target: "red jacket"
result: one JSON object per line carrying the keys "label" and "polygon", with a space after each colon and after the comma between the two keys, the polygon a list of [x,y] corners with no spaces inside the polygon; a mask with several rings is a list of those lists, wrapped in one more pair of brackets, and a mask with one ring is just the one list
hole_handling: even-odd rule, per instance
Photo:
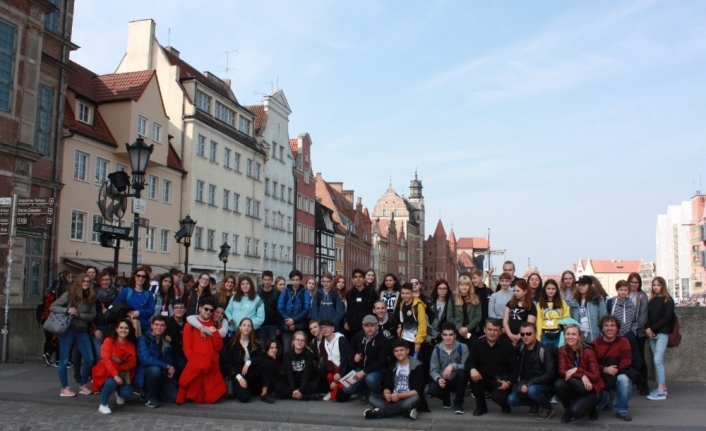
{"label": "red jacket", "polygon": [[[94,392],[98,392],[108,378],[112,378],[117,377],[120,371],[129,370],[130,378],[133,379],[135,374],[135,369],[137,362],[137,357],[135,345],[131,342],[127,341],[121,344],[116,338],[110,337],[106,337],[101,348],[101,360],[93,367],[92,374],[93,381],[92,386]],[[121,360],[120,364],[113,359],[113,356]]]}
{"label": "red jacket", "polygon": [[604,383],[601,376],[601,372],[597,362],[595,353],[591,345],[583,344],[582,353],[578,361],[578,367],[576,364],[576,353],[567,345],[562,346],[559,350],[559,368],[560,376],[564,376],[568,370],[577,367],[577,372],[571,377],[580,381],[585,374],[593,386],[593,390],[599,395],[604,389]]}
{"label": "red jacket", "polygon": [[[179,386],[176,403],[181,405],[187,400],[192,400],[195,404],[206,403],[214,403],[226,393],[225,381],[220,371],[219,361],[220,357],[219,353],[223,346],[223,340],[217,331],[211,336],[202,337],[200,331],[194,328],[188,322],[184,325],[183,338],[183,350],[188,362],[179,379]],[[199,321],[203,326],[210,327],[214,326],[213,320],[207,322]]]}

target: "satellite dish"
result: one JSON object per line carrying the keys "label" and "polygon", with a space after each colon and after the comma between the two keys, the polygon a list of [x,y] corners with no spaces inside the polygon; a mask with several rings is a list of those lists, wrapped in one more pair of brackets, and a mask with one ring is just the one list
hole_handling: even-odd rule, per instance
{"label": "satellite dish", "polygon": [[113,223],[114,220],[121,220],[125,213],[127,204],[127,197],[122,194],[114,187],[110,181],[104,181],[104,182],[99,191],[99,198],[97,204],[106,223]]}

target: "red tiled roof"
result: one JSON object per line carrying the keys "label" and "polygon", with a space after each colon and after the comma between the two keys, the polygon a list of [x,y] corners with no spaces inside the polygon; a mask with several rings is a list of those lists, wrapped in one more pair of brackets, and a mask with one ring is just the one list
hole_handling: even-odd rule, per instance
{"label": "red tiled roof", "polygon": [[633,272],[637,272],[639,273],[642,262],[641,260],[594,260],[590,260],[594,273],[624,273],[628,274]]}
{"label": "red tiled roof", "polygon": [[180,158],[175,149],[170,142],[169,145],[167,161],[167,166],[182,173],[186,173]]}
{"label": "red tiled roof", "polygon": [[388,238],[389,231],[390,221],[389,219],[378,219],[377,221],[381,236],[384,238]]}
{"label": "red tiled roof", "polygon": [[205,85],[222,96],[239,104],[232,92],[215,82],[186,62],[163,47],[161,47],[163,52],[167,58],[171,65],[179,66],[179,81],[194,79]]}
{"label": "red tiled roof", "polygon": [[434,234],[434,236],[446,236],[446,233],[442,223],[441,220],[439,220],[436,227]]}
{"label": "red tiled roof", "polygon": [[98,101],[95,94],[94,80],[97,75],[84,67],[70,60],[69,61],[69,66],[75,70],[73,72],[68,74],[67,81],[68,88],[78,95],[95,103],[99,102]]}
{"label": "red tiled roof", "polygon": [[366,206],[363,209],[363,217],[365,222],[371,222],[372,224],[372,218],[371,220],[369,212]]}
{"label": "red tiled roof", "polygon": [[455,243],[456,241],[456,239],[453,228],[452,227],[449,233],[449,242],[451,243]]}
{"label": "red tiled roof", "polygon": [[457,244],[457,249],[488,249],[488,242],[487,238],[479,237],[463,237],[458,239]]}
{"label": "red tiled roof", "polygon": [[157,73],[153,70],[148,70],[144,71],[113,74],[98,76],[95,79],[95,93],[97,101],[104,102],[130,100],[138,101],[151,80]]}
{"label": "red tiled roof", "polygon": [[265,109],[264,105],[250,105],[245,107],[256,115],[255,121],[255,134],[260,135],[267,123],[268,115]]}
{"label": "red tiled roof", "polygon": [[460,253],[457,258],[458,263],[462,264],[465,268],[470,268],[474,267],[473,261],[469,254],[465,252]]}
{"label": "red tiled roof", "polygon": [[116,141],[103,119],[100,112],[97,110],[94,111],[94,124],[90,125],[85,123],[79,122],[76,118],[75,114],[68,101],[65,102],[64,121],[64,127],[70,131],[77,134],[88,137],[102,143],[104,143],[112,147],[117,148],[118,146]]}
{"label": "red tiled roof", "polygon": [[296,159],[298,154],[298,139],[294,138],[290,138],[289,140],[290,148],[292,152],[293,157]]}

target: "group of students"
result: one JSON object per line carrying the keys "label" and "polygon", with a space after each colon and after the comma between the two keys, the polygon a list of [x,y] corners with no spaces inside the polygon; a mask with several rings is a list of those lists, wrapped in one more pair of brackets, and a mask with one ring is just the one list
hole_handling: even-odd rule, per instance
{"label": "group of students", "polygon": [[[505,414],[514,406],[527,405],[540,421],[550,419],[554,412],[550,401],[554,395],[564,406],[563,423],[586,416],[596,420],[598,408],[614,408],[617,417],[629,421],[628,405],[633,383],[653,401],[667,398],[663,359],[675,305],[661,276],[652,282],[650,299],[642,290],[639,273],[616,285],[618,295],[608,300],[597,279],[586,276],[577,279],[567,270],[558,284],[533,272],[525,279],[514,277],[514,264],[505,262],[496,293],[483,284],[483,273],[477,269],[460,275],[455,291],[446,280],[437,279],[430,295],[426,295],[418,278],[402,285],[394,274],[386,274],[378,287],[374,271],[353,270],[351,287],[342,275],[322,274],[320,286],[294,269],[288,281],[265,270],[259,288],[249,276],[226,276],[216,289],[215,280],[205,272],[195,279],[175,269],[152,280],[151,267],[138,267],[127,287],[117,291],[112,272],[89,269],[72,281],[64,274],[47,290],[43,319],[51,312],[74,315],[70,328],[58,337],[47,332],[44,359],[48,366],[57,364],[62,396],[76,396],[66,377],[72,358],[80,394],[101,393],[100,413],[110,413],[109,401],[114,393],[116,404],[121,405],[137,391],[148,408],[163,402],[212,403],[224,397],[247,402],[255,395],[268,404],[280,399],[346,401],[354,397],[373,406],[363,413],[368,420],[401,414],[416,420],[418,412],[430,411],[425,397],[440,397],[443,407],[462,415],[468,384],[475,399],[474,417],[487,413],[486,397],[497,403]],[[652,347],[658,388],[649,392],[644,350],[647,339]],[[59,347],[56,362],[50,361],[56,343]]]}

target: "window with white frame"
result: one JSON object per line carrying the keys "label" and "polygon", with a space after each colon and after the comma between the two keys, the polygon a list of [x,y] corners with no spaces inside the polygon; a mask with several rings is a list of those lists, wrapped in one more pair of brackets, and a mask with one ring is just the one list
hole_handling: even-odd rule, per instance
{"label": "window with white frame", "polygon": [[196,197],[195,197],[197,202],[204,202],[204,190],[205,184],[202,180],[197,180],[196,185]]}
{"label": "window with white frame", "polygon": [[225,232],[223,232],[222,235],[222,239],[221,243],[223,244],[227,244],[229,241],[229,233]]}
{"label": "window with white frame", "polygon": [[307,226],[302,225],[302,237],[301,242],[306,243],[308,243],[308,235],[309,231]]}
{"label": "window with white frame", "polygon": [[248,119],[240,115],[239,120],[239,125],[238,130],[243,133],[249,136],[250,136],[250,131],[251,121]]}
{"label": "window with white frame", "polygon": [[206,137],[202,135],[198,135],[197,148],[197,155],[204,157],[205,157],[205,151]]}
{"label": "window with white frame", "polygon": [[155,234],[156,228],[154,227],[149,227],[146,229],[145,236],[145,250],[150,251],[155,251]]}
{"label": "window with white frame", "polygon": [[195,104],[197,108],[210,114],[211,97],[205,93],[199,90],[196,90],[195,99]]}
{"label": "window with white frame", "polygon": [[279,160],[282,161],[283,161],[283,155],[284,147],[282,146],[280,146],[279,151]]}
{"label": "window with white frame", "polygon": [[287,262],[291,262],[291,252],[292,248],[291,247],[287,247],[285,258],[286,263]]}
{"label": "window with white frame", "polygon": [[239,244],[239,235],[235,234],[232,235],[231,252],[233,254],[238,254]]}
{"label": "window with white frame", "polygon": [[74,241],[85,241],[85,226],[87,214],[85,212],[73,210],[71,216],[70,239]]}
{"label": "window with white frame", "polygon": [[170,180],[163,179],[162,186],[162,201],[166,203],[171,203],[172,191],[172,181]]}
{"label": "window with white frame", "polygon": [[246,171],[246,175],[250,177],[252,177],[253,176],[252,167],[253,162],[252,159],[247,159]]}
{"label": "window with white frame", "polygon": [[123,171],[127,171],[127,167],[124,165],[117,163],[116,164],[116,172]]}
{"label": "window with white frame", "polygon": [[259,246],[260,240],[258,239],[254,239],[253,242],[253,255],[259,257]]}
{"label": "window with white frame", "polygon": [[252,214],[252,198],[248,198],[250,197],[246,198],[246,208],[245,213],[248,217],[249,216]]}
{"label": "window with white frame", "polygon": [[15,67],[16,43],[16,38],[17,28],[6,21],[0,19],[0,110],[6,111],[10,111],[10,107],[12,99],[13,72]]}
{"label": "window with white frame", "polygon": [[270,183],[270,179],[266,177],[265,180],[265,195],[269,196],[270,194],[269,187]]}
{"label": "window with white frame", "polygon": [[285,186],[284,184],[280,186],[280,199],[284,201],[285,199],[285,194],[286,184]]}
{"label": "window with white frame", "polygon": [[299,223],[297,223],[296,228],[296,241],[301,241],[302,237],[302,225]]}
{"label": "window with white frame", "polygon": [[269,210],[267,209],[265,209],[265,213],[264,222],[266,227],[268,227],[270,226],[269,219]]}
{"label": "window with white frame", "polygon": [[216,142],[212,140],[210,142],[210,152],[209,159],[214,162],[218,161],[217,160],[217,142]]}
{"label": "window with white frame", "polygon": [[245,240],[245,248],[244,253],[246,256],[250,256],[251,252],[251,239],[250,237],[246,237]]}
{"label": "window with white frame", "polygon": [[255,178],[258,180],[262,179],[261,178],[261,165],[260,163],[256,163],[255,168]]}
{"label": "window with white frame", "polygon": [[216,186],[211,184],[209,184],[209,188],[208,203],[215,206],[216,190]]}
{"label": "window with white frame", "polygon": [[[92,225],[101,224],[102,224],[104,219],[101,215],[93,214],[92,219]],[[92,234],[91,242],[97,244],[101,243],[100,242],[100,232],[97,232],[93,231]]]}
{"label": "window with white frame", "polygon": [[194,231],[194,248],[199,249],[203,249],[203,228],[200,227],[196,227]]}
{"label": "window with white frame", "polygon": [[157,198],[157,189],[158,179],[156,176],[152,175],[148,175],[147,194],[149,199],[154,200],[158,199]]}
{"label": "window with white frame", "polygon": [[160,234],[160,252],[164,253],[168,253],[169,251],[169,244],[170,230],[165,229],[161,229]]}
{"label": "window with white frame", "polygon": [[87,124],[91,124],[91,107],[84,103],[78,101],[77,118],[78,121]]}
{"label": "window with white frame", "polygon": [[287,218],[287,232],[292,232],[292,218],[293,217],[289,216]]}
{"label": "window with white frame", "polygon": [[254,217],[259,218],[260,218],[260,210],[261,202],[257,200],[255,200],[254,203]]}
{"label": "window with white frame", "polygon": [[234,155],[234,163],[233,167],[236,171],[240,172],[240,164],[241,156],[239,153],[235,152]]}
{"label": "window with white frame", "polygon": [[109,168],[109,161],[103,158],[97,157],[95,167],[95,183],[98,185],[102,185],[107,179]]}
{"label": "window with white frame", "polygon": [[263,258],[267,260],[268,258],[269,260],[269,244],[266,242],[263,243],[263,248],[264,254]]}
{"label": "window with white frame", "polygon": [[216,101],[215,106],[215,117],[220,120],[233,127],[235,126],[235,112],[218,101]]}
{"label": "window with white frame", "polygon": [[297,209],[301,209],[302,207],[302,196],[299,192],[297,195],[297,203],[296,205]]}
{"label": "window with white frame", "polygon": [[309,213],[313,215],[314,213],[315,215],[315,201],[313,200],[309,200]]}
{"label": "window with white frame", "polygon": [[233,193],[233,211],[238,212],[239,212],[239,203],[240,195],[237,193]]}
{"label": "window with white frame", "polygon": [[138,116],[137,127],[137,133],[139,136],[146,137],[147,135],[147,124],[148,120],[144,117],[140,116]]}
{"label": "window with white frame", "polygon": [[280,229],[284,231],[285,227],[284,222],[284,214],[280,213],[279,216],[279,225]]}
{"label": "window with white frame", "polygon": [[275,200],[277,199],[277,188],[278,182],[274,181],[273,180],[272,187],[272,195]]}
{"label": "window with white frame", "polygon": [[272,147],[271,153],[271,157],[276,160],[278,159],[277,154],[278,144],[275,142],[273,142]]}
{"label": "window with white frame", "polygon": [[152,140],[156,142],[161,142],[161,137],[162,127],[159,123],[153,122],[152,131]]}
{"label": "window with white frame", "polygon": [[315,244],[315,232],[314,227],[309,227],[309,243],[313,245]]}
{"label": "window with white frame", "polygon": [[273,260],[277,260],[276,253],[276,244],[271,244],[271,257]]}
{"label": "window with white frame", "polygon": [[226,189],[224,189],[223,192],[223,209],[229,209],[230,205],[230,191]]}
{"label": "window with white frame", "polygon": [[223,163],[226,168],[230,168],[231,166],[231,150],[228,148],[224,148],[224,156]]}
{"label": "window with white frame", "polygon": [[208,229],[207,234],[207,244],[208,250],[215,250],[214,241],[215,234],[215,230],[211,229]]}
{"label": "window with white frame", "polygon": [[74,161],[73,178],[80,181],[88,181],[87,175],[87,171],[89,155],[76,149],[75,154]]}

